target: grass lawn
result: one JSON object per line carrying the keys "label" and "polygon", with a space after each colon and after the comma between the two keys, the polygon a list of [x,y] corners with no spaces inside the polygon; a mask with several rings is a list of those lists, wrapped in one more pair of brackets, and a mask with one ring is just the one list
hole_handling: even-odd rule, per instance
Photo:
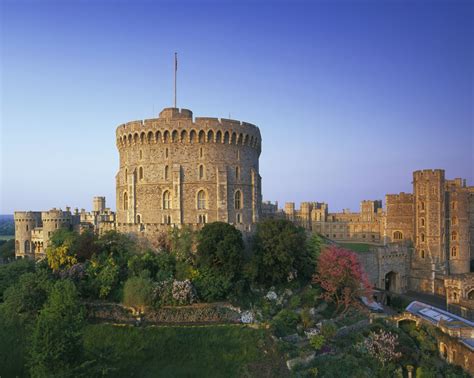
{"label": "grass lawn", "polygon": [[373,245],[365,243],[337,243],[341,246],[348,249],[352,250],[356,252],[368,252],[370,248],[374,247],[376,245]]}
{"label": "grass lawn", "polygon": [[267,331],[232,325],[184,327],[149,327],[139,328],[131,326],[117,326],[105,324],[87,325],[85,333],[85,348],[90,358],[103,357],[103,362],[112,369],[109,376],[120,377],[124,376],[155,377],[225,377],[250,376],[269,377],[287,375],[286,367]]}
{"label": "grass lawn", "polygon": [[8,240],[13,239],[16,237],[13,235],[0,235],[0,240]]}

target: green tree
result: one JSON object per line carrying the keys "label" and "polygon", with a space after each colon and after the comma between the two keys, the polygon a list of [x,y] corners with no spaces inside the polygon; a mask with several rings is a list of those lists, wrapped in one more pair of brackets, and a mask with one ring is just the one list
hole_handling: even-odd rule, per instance
{"label": "green tree", "polygon": [[225,299],[229,293],[232,287],[232,283],[229,278],[207,267],[199,269],[196,275],[193,279],[193,282],[200,298],[204,299],[205,301],[210,302]]}
{"label": "green tree", "polygon": [[3,296],[6,289],[17,282],[20,276],[28,272],[33,272],[35,269],[35,264],[33,260],[25,259],[14,261],[5,265],[0,265],[0,302],[3,301]]}
{"label": "green tree", "polygon": [[68,280],[57,281],[44,307],[41,311],[36,322],[32,336],[29,365],[32,377],[67,377],[76,375],[77,369],[82,361],[83,351],[82,332],[84,324],[84,310],[79,301],[78,293],[73,282]]}
{"label": "green tree", "polygon": [[72,266],[78,262],[77,256],[74,254],[72,246],[73,246],[73,239],[66,239],[64,243],[58,246],[54,245],[48,246],[46,250],[46,255],[49,267],[55,272],[56,272],[62,269],[68,269]]}
{"label": "green tree", "polygon": [[152,282],[149,278],[145,277],[131,277],[126,281],[124,286],[123,303],[127,306],[132,307],[137,309],[141,312],[143,312],[144,308],[150,305],[152,300],[152,288],[153,290]]}
{"label": "green tree", "polygon": [[198,269],[209,269],[222,276],[227,280],[234,282],[237,280],[241,273],[243,263],[244,245],[241,232],[231,225],[223,222],[215,222],[206,225],[201,229],[198,236],[197,257],[197,265]]}
{"label": "green tree", "polygon": [[326,341],[324,336],[320,334],[319,335],[315,335],[311,337],[310,341],[310,345],[316,350],[320,350],[324,345]]}
{"label": "green tree", "polygon": [[182,228],[172,228],[169,233],[169,236],[171,252],[176,256],[177,261],[188,261],[192,259],[192,253],[195,236],[195,234],[190,227],[186,226]]}
{"label": "green tree", "polygon": [[251,273],[255,281],[261,284],[268,286],[285,282],[290,275],[296,272],[299,278],[304,279],[310,278],[315,266],[315,261],[313,257],[306,247],[306,235],[303,228],[295,226],[292,222],[285,220],[277,220],[271,219],[258,224],[253,244],[253,255],[251,265]]}
{"label": "green tree", "polygon": [[34,321],[36,317],[46,301],[51,287],[51,282],[45,270],[40,270],[34,273],[26,273],[22,275],[17,283],[11,286],[5,291],[3,308],[6,318],[12,320],[16,319],[21,323]]}
{"label": "green tree", "polygon": [[2,259],[5,261],[9,261],[14,260],[15,256],[15,239],[11,239],[6,241],[2,240],[0,242],[0,260]]}

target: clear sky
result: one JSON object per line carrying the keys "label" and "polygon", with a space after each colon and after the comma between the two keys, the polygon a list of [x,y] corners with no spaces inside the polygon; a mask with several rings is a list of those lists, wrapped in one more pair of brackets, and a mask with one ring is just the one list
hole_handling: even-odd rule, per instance
{"label": "clear sky", "polygon": [[230,117],[259,125],[264,142],[260,163],[264,199],[284,201],[326,201],[331,210],[357,209],[361,199],[383,199],[385,194],[411,190],[412,170],[428,168],[445,168],[449,178],[462,177],[474,184],[474,52],[474,1],[335,1],[289,2],[277,1],[231,2],[87,1],[1,1],[1,6],[1,213],[11,213],[15,210],[39,210],[69,205],[90,209],[93,195],[106,195],[110,207],[115,208],[115,175],[118,168],[118,153],[115,146],[115,127],[124,122],[156,116],[162,108],[173,105],[173,53],[179,52],[178,106],[191,109],[196,116]]}

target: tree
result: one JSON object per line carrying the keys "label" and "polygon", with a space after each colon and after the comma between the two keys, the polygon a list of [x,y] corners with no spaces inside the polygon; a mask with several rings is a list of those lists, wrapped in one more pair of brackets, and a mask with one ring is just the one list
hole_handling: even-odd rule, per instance
{"label": "tree", "polygon": [[56,282],[46,303],[39,315],[33,331],[30,349],[30,372],[33,377],[47,377],[52,376],[71,377],[75,375],[75,371],[82,360],[83,353],[82,332],[84,321],[84,309],[80,303],[77,291],[73,282],[68,280],[62,280]]}
{"label": "tree", "polygon": [[33,273],[26,273],[22,275],[17,283],[11,286],[5,291],[3,309],[7,319],[13,320],[16,319],[21,323],[33,321],[36,317],[46,301],[51,287],[51,282],[44,269]]}
{"label": "tree", "polygon": [[0,260],[2,260],[7,261],[14,260],[15,256],[15,239],[9,239],[11,240],[3,241],[5,240],[0,240]]}
{"label": "tree", "polygon": [[149,278],[143,277],[131,277],[126,281],[124,286],[123,303],[127,306],[135,308],[139,310],[139,312],[143,312],[144,308],[150,305],[152,300],[152,291],[153,289],[152,282]]}
{"label": "tree", "polygon": [[55,244],[48,246],[46,250],[46,255],[49,267],[55,272],[59,271],[61,269],[68,269],[78,262],[77,258],[73,251],[72,247],[73,239],[66,239],[64,243],[58,246]]}
{"label": "tree", "polygon": [[286,282],[289,277],[296,275],[301,279],[310,278],[314,271],[315,261],[306,247],[306,235],[303,228],[295,226],[292,222],[285,220],[272,220],[262,222],[258,224],[253,244],[253,255],[251,265],[251,269],[254,281],[267,286]]}
{"label": "tree", "polygon": [[368,296],[371,288],[366,275],[361,266],[357,258],[356,254],[351,251],[335,246],[330,246],[321,253],[318,260],[317,272],[313,277],[313,282],[320,284],[324,291],[322,295],[325,300],[336,303],[336,311],[339,311],[342,306],[344,312],[348,310],[350,306],[359,306],[359,300],[360,296]]}
{"label": "tree", "polygon": [[172,228],[169,233],[170,247],[171,251],[176,257],[177,261],[188,261],[192,259],[192,251],[195,237],[195,233],[187,226],[181,228]]}
{"label": "tree", "polygon": [[3,296],[6,289],[17,282],[20,276],[28,272],[34,272],[35,268],[35,262],[29,259],[23,259],[21,260],[14,261],[5,265],[0,265],[0,302],[3,301]]}
{"label": "tree", "polygon": [[205,268],[209,269],[222,276],[227,280],[233,282],[237,280],[241,272],[243,261],[244,245],[241,232],[231,225],[223,222],[215,222],[206,225],[201,229],[198,236],[197,257],[197,265],[199,269]]}

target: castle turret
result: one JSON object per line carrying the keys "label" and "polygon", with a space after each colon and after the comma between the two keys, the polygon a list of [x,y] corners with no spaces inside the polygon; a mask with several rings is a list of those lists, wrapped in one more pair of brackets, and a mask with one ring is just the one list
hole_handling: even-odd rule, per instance
{"label": "castle turret", "polygon": [[15,231],[15,253],[16,257],[25,257],[34,258],[34,247],[32,241],[32,231],[37,227],[41,226],[41,212],[27,211],[28,212],[20,211],[14,211]]}

